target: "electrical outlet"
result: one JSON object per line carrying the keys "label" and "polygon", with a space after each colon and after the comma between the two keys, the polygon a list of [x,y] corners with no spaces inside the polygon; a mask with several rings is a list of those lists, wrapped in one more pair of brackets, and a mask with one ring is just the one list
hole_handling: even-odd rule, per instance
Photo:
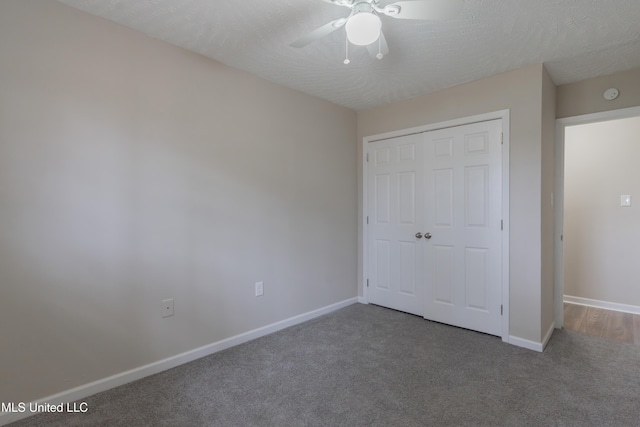
{"label": "electrical outlet", "polygon": [[169,317],[174,315],[174,299],[172,298],[170,299],[166,299],[162,301],[161,312],[161,316],[162,318]]}
{"label": "electrical outlet", "polygon": [[255,297],[262,296],[264,292],[264,283],[261,281],[255,283]]}

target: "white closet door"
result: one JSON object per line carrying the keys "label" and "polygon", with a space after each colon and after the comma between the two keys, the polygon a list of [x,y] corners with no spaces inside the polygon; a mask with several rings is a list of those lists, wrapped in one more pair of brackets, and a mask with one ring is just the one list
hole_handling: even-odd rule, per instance
{"label": "white closet door", "polygon": [[424,185],[426,204],[424,233],[430,233],[431,238],[420,242],[426,245],[424,252],[425,318],[490,334],[501,336],[501,301],[502,239],[501,235],[502,161],[502,120],[495,120],[424,133]]}
{"label": "white closet door", "polygon": [[371,143],[368,148],[368,222],[368,283],[367,294],[368,302],[422,316],[424,312],[424,293],[423,264],[425,247],[422,240],[414,235],[424,227],[424,186],[423,172],[424,168],[422,135],[412,135]]}

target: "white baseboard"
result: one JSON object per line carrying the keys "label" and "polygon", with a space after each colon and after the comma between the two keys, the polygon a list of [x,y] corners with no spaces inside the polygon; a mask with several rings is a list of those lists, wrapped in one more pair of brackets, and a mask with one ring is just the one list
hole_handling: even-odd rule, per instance
{"label": "white baseboard", "polygon": [[543,352],[544,347],[543,343],[529,340],[514,336],[510,335],[509,338],[509,344],[535,351],[539,352]]}
{"label": "white baseboard", "polygon": [[[359,302],[359,298],[355,297],[296,316],[225,339],[149,364],[83,385],[29,403],[25,402],[26,412],[0,412],[0,427],[35,414],[29,411],[30,403],[39,404],[48,403],[52,405],[77,401],[100,392],[141,379],[229,348],[278,331],[304,322]],[[19,402],[14,402],[17,406]]]}
{"label": "white baseboard", "polygon": [[611,302],[579,297],[564,295],[563,299],[565,303],[575,304],[599,308],[640,315],[640,306],[629,305],[625,304]]}
{"label": "white baseboard", "polygon": [[508,343],[517,346],[532,350],[539,352],[543,352],[554,331],[555,324],[556,323],[552,322],[549,327],[541,343],[529,340],[514,336],[509,336]]}
{"label": "white baseboard", "polygon": [[357,302],[363,304],[368,304],[368,302],[364,297],[358,296],[357,298]]}

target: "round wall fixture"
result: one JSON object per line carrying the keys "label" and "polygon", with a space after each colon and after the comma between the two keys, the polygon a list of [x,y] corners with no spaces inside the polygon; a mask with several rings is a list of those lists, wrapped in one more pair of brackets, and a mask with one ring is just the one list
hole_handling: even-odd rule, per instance
{"label": "round wall fixture", "polygon": [[606,90],[603,95],[604,99],[610,101],[615,100],[619,95],[619,90],[615,88],[610,88]]}

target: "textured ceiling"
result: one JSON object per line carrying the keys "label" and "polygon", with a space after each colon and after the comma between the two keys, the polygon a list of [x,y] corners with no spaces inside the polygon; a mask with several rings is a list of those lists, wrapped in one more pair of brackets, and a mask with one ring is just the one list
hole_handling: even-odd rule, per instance
{"label": "textured ceiling", "polygon": [[[562,84],[640,67],[640,0],[467,0],[463,11],[456,19],[442,22],[401,20],[383,16],[383,29],[391,52],[381,60],[371,58],[364,47],[350,47],[351,64],[344,66],[345,36],[343,28],[301,49],[290,47],[291,42],[329,21],[348,15],[349,9],[318,0],[58,0],[63,3],[102,17],[275,82],[356,110],[367,109],[536,63],[545,63],[555,83]],[[382,0],[380,4],[393,3]]]}

